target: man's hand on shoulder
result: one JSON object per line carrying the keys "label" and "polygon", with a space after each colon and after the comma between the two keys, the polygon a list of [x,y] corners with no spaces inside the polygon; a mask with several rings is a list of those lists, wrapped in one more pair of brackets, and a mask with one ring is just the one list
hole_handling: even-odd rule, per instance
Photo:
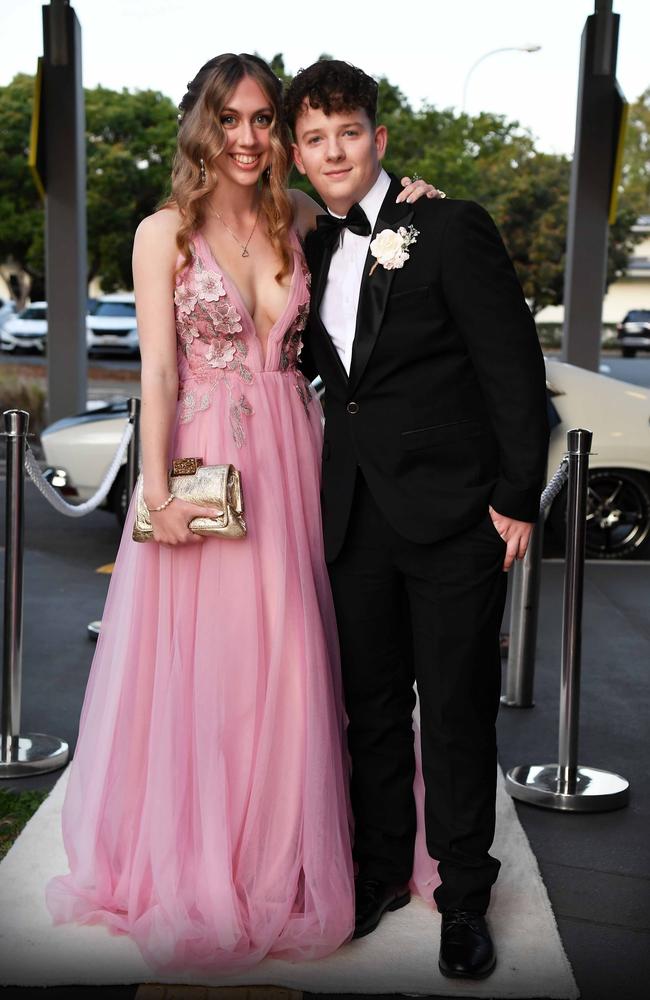
{"label": "man's hand on shoulder", "polygon": [[515,559],[523,559],[526,553],[534,524],[530,522],[517,520],[498,513],[490,506],[489,511],[494,527],[507,546],[503,567],[506,572],[510,569]]}

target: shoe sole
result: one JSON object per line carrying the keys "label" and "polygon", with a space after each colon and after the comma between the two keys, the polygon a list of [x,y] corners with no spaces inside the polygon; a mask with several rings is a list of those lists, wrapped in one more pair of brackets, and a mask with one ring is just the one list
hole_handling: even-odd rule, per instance
{"label": "shoe sole", "polygon": [[411,896],[410,892],[407,893],[397,898],[383,909],[375,923],[371,926],[359,932],[355,931],[353,935],[353,939],[358,939],[366,936],[371,933],[376,929],[385,913],[391,911],[395,911],[405,906],[410,902]]}
{"label": "shoe sole", "polygon": [[439,962],[438,965],[440,973],[447,978],[454,979],[465,979],[480,980],[489,977],[495,969],[497,963],[495,958],[490,967],[475,973],[461,973],[450,970],[446,970]]}

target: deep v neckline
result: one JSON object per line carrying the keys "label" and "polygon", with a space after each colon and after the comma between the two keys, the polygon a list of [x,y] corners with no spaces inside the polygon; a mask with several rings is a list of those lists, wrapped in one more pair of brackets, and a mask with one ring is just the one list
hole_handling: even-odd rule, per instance
{"label": "deep v neckline", "polygon": [[253,318],[248,309],[240,292],[237,284],[228,272],[220,263],[203,232],[199,231],[198,235],[202,240],[214,266],[229,287],[229,294],[236,302],[241,312],[248,320],[256,342],[262,362],[262,371],[266,370],[269,353],[269,344],[272,334],[285,318],[291,304],[293,297],[296,274],[298,270],[298,260],[294,258],[294,264],[289,287],[287,299],[284,307],[276,321],[271,326],[267,334],[265,348],[259,335]]}

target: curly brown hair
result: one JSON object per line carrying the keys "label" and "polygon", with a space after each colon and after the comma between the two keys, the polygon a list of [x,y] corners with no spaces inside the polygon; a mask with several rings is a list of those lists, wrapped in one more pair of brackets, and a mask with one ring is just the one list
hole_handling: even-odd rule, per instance
{"label": "curly brown hair", "polygon": [[[283,111],[282,84],[265,62],[257,55],[224,53],[206,62],[191,82],[179,106],[179,126],[176,150],[172,168],[171,196],[161,207],[176,207],[181,215],[181,224],[176,234],[176,242],[183,259],[182,268],[191,262],[190,243],[193,233],[200,229],[204,221],[207,200],[218,183],[213,165],[226,146],[226,134],[220,120],[220,113],[234,89],[244,77],[251,77],[262,89],[273,111],[270,133],[270,166],[263,174],[261,192],[261,210],[271,242],[281,261],[281,268],[275,278],[279,281],[291,271],[292,251],[289,234],[293,221],[293,206],[287,192],[286,183],[291,163],[290,137]],[[204,178],[202,174],[201,160],[204,165]]]}
{"label": "curly brown hair", "polygon": [[377,82],[360,69],[344,61],[323,59],[298,72],[285,93],[285,114],[287,123],[295,135],[296,122],[306,101],[313,109],[322,109],[326,115],[343,111],[352,111],[360,108],[366,112],[372,126],[376,125],[378,86]]}

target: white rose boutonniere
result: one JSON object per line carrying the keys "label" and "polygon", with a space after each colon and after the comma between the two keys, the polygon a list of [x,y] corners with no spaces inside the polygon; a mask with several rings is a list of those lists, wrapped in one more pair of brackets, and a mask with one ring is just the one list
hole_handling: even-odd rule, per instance
{"label": "white rose boutonniere", "polygon": [[408,247],[416,241],[420,232],[410,225],[407,229],[401,226],[397,231],[386,229],[379,233],[370,245],[370,252],[376,259],[370,272],[371,276],[380,264],[387,270],[402,268],[404,264],[409,258]]}

